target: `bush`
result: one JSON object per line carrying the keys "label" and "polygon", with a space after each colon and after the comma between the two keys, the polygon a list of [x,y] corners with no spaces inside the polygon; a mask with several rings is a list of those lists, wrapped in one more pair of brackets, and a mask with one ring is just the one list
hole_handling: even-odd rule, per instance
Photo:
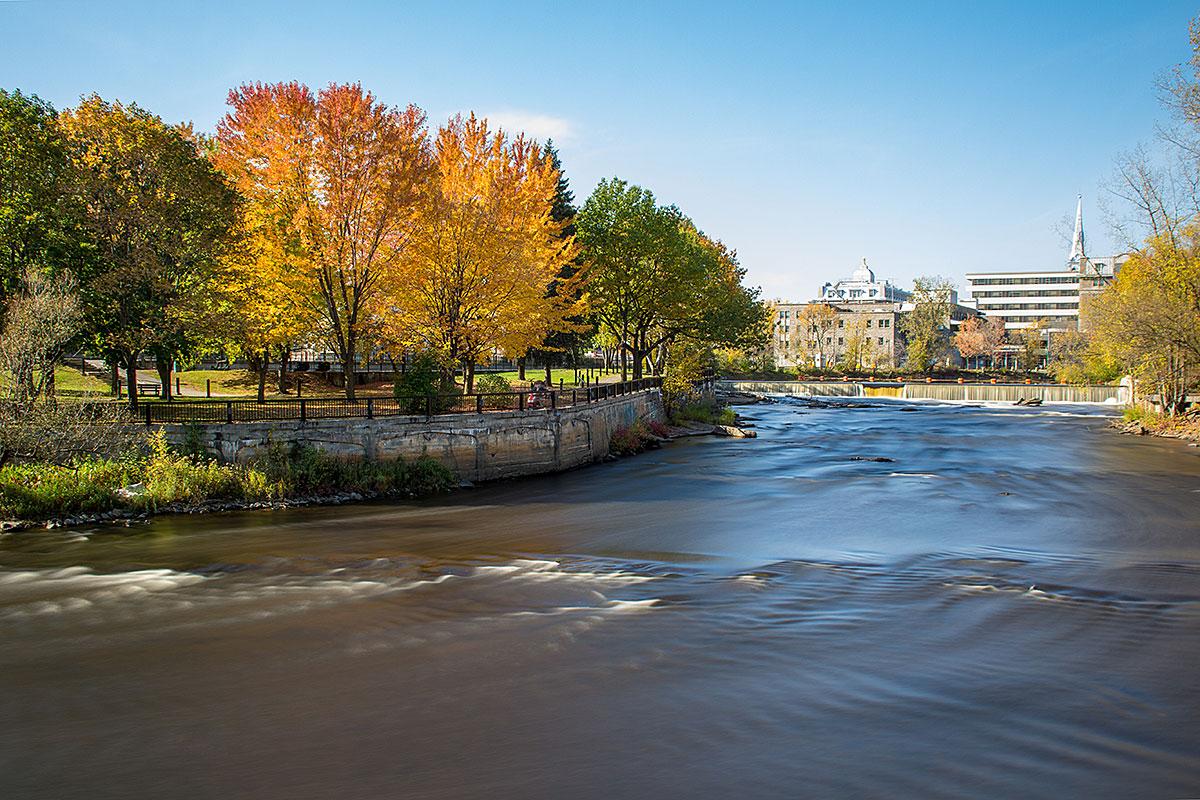
{"label": "bush", "polygon": [[647,424],[640,419],[631,425],[616,429],[610,438],[609,451],[615,455],[629,455],[644,451],[652,443],[656,443],[656,438]]}
{"label": "bush", "polygon": [[363,493],[422,495],[446,491],[455,485],[453,474],[436,460],[423,456],[410,463],[400,460],[374,462],[339,459],[310,446],[298,445],[287,451],[277,446],[254,465],[263,472],[268,485],[277,486],[284,496],[320,495],[351,491]]}
{"label": "bush", "polygon": [[655,420],[650,420],[645,423],[650,433],[660,438],[667,438],[670,434],[668,426],[662,422]]}
{"label": "bush", "polygon": [[118,499],[114,491],[132,481],[133,476],[122,462],[90,459],[66,468],[49,464],[30,464],[10,465],[0,468],[0,516],[17,519],[42,519],[65,514],[108,511],[114,508]]}
{"label": "bush", "polygon": [[[476,393],[486,395],[510,395],[513,391],[511,383],[501,374],[482,374],[475,379],[474,388]],[[485,408],[493,408],[506,409],[512,407],[513,401],[511,397],[503,396],[501,397],[484,397],[484,404]]]}
{"label": "bush", "polygon": [[707,403],[697,403],[684,406],[674,413],[672,419],[676,421],[685,422],[690,421],[716,425],[736,425],[736,414],[731,407],[720,407],[715,403],[709,402]]}
{"label": "bush", "polygon": [[401,408],[409,414],[425,414],[428,407],[428,396],[434,396],[433,413],[438,413],[452,407],[461,392],[451,377],[446,376],[432,353],[427,351],[417,355],[405,371],[395,378],[393,390],[395,398],[400,401]]}

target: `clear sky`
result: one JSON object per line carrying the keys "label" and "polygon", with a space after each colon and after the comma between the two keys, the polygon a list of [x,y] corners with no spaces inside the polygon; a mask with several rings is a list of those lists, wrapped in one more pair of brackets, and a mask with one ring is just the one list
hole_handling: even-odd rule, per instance
{"label": "clear sky", "polygon": [[751,279],[770,297],[807,300],[825,280],[846,276],[864,255],[879,276],[907,285],[915,275],[938,273],[954,278],[978,269],[1055,268],[1065,261],[1068,245],[1056,229],[1083,193],[1090,253],[1098,255],[1116,246],[1101,214],[1102,186],[1119,154],[1150,138],[1163,116],[1154,79],[1188,57],[1187,25],[1200,8],[1181,2],[834,2],[818,3],[498,2],[158,2],[0,0],[0,86],[36,93],[59,107],[71,106],[85,92],[138,103],[170,121],[191,121],[206,131],[216,126],[228,89],[243,82],[298,79],[313,86],[358,80],[388,103],[421,105],[435,122],[467,109],[555,140],[580,202],[600,178],[615,175],[652,189],[662,201],[676,203],[706,231],[736,248]]}

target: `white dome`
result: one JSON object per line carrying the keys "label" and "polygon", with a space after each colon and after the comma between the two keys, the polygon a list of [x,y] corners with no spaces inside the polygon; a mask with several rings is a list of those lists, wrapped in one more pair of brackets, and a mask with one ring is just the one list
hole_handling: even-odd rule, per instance
{"label": "white dome", "polygon": [[852,281],[859,282],[872,283],[876,280],[872,271],[867,265],[866,258],[863,258],[860,267],[853,272],[852,277]]}

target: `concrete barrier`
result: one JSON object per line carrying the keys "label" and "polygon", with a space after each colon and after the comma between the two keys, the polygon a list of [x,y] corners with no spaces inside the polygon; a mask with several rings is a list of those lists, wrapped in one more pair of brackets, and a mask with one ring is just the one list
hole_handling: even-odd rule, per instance
{"label": "concrete barrier", "polygon": [[535,410],[421,417],[354,418],[199,425],[162,424],[155,427],[164,431],[169,441],[178,447],[198,443],[222,461],[247,461],[268,451],[273,446],[309,445],[335,456],[354,459],[413,459],[427,455],[446,465],[461,479],[474,481],[560,471],[593,461],[607,454],[612,433],[639,420],[662,420],[665,415],[660,391],[655,389],[559,410]]}

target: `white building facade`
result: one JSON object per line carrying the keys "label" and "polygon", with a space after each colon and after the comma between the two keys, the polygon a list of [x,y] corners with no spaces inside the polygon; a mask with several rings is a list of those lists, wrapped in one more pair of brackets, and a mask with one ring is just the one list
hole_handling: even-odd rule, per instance
{"label": "white building facade", "polygon": [[1072,246],[1065,268],[1057,269],[978,273],[968,273],[966,278],[973,301],[979,312],[992,319],[1003,319],[1006,330],[1019,330],[1040,323],[1040,327],[1050,330],[1078,330],[1080,322],[1080,298],[1091,292],[1098,292],[1115,277],[1127,255],[1089,258],[1085,252],[1081,198],[1078,205]]}

